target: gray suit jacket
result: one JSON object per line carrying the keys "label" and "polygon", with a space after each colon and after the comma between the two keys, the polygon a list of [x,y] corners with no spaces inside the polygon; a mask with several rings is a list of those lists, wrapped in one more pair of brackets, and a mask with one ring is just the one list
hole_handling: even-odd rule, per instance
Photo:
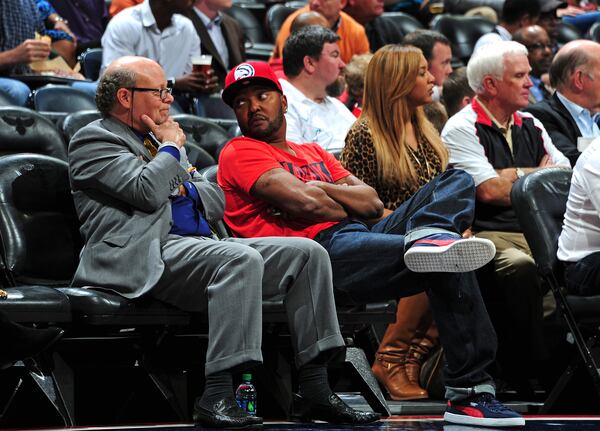
{"label": "gray suit jacket", "polygon": [[[72,284],[78,286],[100,287],[113,290],[129,298],[138,297],[152,288],[160,278],[164,270],[161,250],[170,230],[172,217],[169,196],[172,190],[184,181],[191,181],[190,176],[172,155],[162,152],[153,159],[140,140],[128,126],[113,118],[108,118],[93,122],[76,133],[69,145],[69,163],[71,187],[85,245],[80,255],[80,262]],[[211,223],[223,218],[224,196],[219,186],[194,177],[193,181],[202,200],[205,217]]]}

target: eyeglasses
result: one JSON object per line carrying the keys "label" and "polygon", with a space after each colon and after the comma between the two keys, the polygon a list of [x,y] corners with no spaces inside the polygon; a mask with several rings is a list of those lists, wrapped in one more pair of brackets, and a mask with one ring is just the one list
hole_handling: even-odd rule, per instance
{"label": "eyeglasses", "polygon": [[551,50],[552,50],[553,46],[551,44],[535,43],[533,44],[525,46],[529,49],[527,50],[542,50],[547,48]]}
{"label": "eyeglasses", "polygon": [[159,96],[162,101],[166,99],[168,95],[172,94],[173,89],[172,87],[162,88],[164,89],[158,88],[153,88],[133,87],[128,87],[126,88],[132,91],[145,92],[154,92],[154,94]]}

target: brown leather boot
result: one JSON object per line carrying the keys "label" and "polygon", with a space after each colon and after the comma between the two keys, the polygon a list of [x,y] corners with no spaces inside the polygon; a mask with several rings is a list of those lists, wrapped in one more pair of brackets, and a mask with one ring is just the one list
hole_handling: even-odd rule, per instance
{"label": "brown leather boot", "polygon": [[429,302],[425,293],[398,300],[396,322],[389,325],[380,344],[372,370],[376,378],[386,388],[392,400],[410,400],[428,398],[427,392],[417,384],[410,381],[406,373],[406,363],[411,341],[422,319],[429,311]]}
{"label": "brown leather boot", "polygon": [[435,322],[431,321],[425,332],[418,330],[412,340],[406,360],[406,371],[409,381],[415,384],[419,384],[421,368],[424,361],[433,347],[438,344],[439,335]]}

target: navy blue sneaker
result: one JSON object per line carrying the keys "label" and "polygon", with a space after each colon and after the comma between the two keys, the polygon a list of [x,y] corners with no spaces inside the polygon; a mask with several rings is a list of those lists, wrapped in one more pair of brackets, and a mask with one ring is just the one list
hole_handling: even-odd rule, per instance
{"label": "navy blue sneaker", "polygon": [[505,406],[494,398],[494,396],[488,393],[482,393],[466,399],[458,401],[449,401],[444,416],[445,421],[457,424],[494,427],[507,426],[524,426],[525,422],[524,418],[516,412]]}
{"label": "navy blue sneaker", "polygon": [[493,242],[487,239],[473,237],[465,239],[455,234],[448,233],[431,235],[415,241],[405,253],[404,260],[406,267],[413,272],[467,272],[475,270],[483,266],[494,258],[496,249]]}

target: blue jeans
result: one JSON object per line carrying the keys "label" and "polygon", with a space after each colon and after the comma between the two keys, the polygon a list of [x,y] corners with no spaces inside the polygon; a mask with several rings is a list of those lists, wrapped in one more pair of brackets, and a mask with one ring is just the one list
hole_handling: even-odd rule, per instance
{"label": "blue jeans", "polygon": [[31,91],[29,87],[25,84],[17,80],[12,79],[8,78],[4,78],[0,77],[0,91],[6,94],[13,103],[18,106],[25,106],[29,95]]}
{"label": "blue jeans", "polygon": [[443,232],[459,235],[472,225],[475,206],[475,188],[471,176],[460,170],[447,170],[424,186],[390,215],[371,227],[357,221],[347,220],[320,233],[315,239],[321,243],[330,255],[336,294],[358,303],[364,303],[403,297],[424,291],[428,295],[446,355],[445,379],[448,398],[456,400],[480,392],[494,392],[493,381],[485,370],[495,359],[497,342],[496,335],[484,305],[474,273],[413,273],[406,268],[403,259],[404,251],[415,241],[431,234]]}

